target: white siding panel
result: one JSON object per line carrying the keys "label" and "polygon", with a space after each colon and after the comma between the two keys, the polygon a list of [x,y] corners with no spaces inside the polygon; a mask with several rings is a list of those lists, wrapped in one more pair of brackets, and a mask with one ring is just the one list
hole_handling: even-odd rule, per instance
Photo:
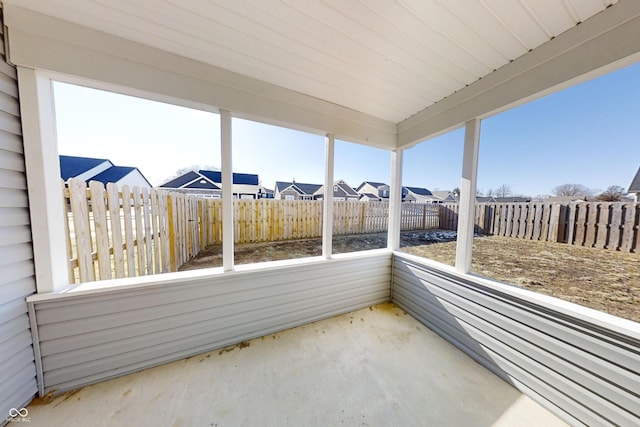
{"label": "white siding panel", "polygon": [[0,188],[0,207],[28,207],[28,197],[26,192],[21,190],[14,189]]}
{"label": "white siding panel", "polygon": [[[0,267],[4,268],[3,266],[24,260],[32,258],[32,248],[30,243],[24,243],[19,245],[0,246]],[[0,212],[2,212],[1,208]]]}
{"label": "white siding panel", "polygon": [[17,99],[3,92],[0,92],[0,111],[18,117],[20,116],[19,104]]}
{"label": "white siding panel", "polygon": [[[0,225],[0,246],[19,244],[27,243],[31,241],[31,230],[29,226],[17,226],[1,227]],[[0,283],[2,280],[0,277]]]}
{"label": "white siding panel", "polygon": [[[23,172],[25,171],[24,157],[23,157],[22,153],[16,153],[16,152],[0,150],[0,169],[4,169],[12,171]],[[3,115],[2,111],[0,115]]]}
{"label": "white siding panel", "polygon": [[391,271],[389,252],[364,257],[336,259],[295,266],[224,274],[209,278],[135,289],[122,289],[87,295],[64,294],[59,298],[32,302],[38,325],[39,348],[41,352],[45,391],[63,391],[256,337],[389,300]]}
{"label": "white siding panel", "polygon": [[17,153],[23,154],[23,141],[20,135],[18,135],[8,132],[5,130],[0,129],[0,149],[10,151]]}
{"label": "white siding panel", "polygon": [[[36,376],[33,347],[25,298],[35,292],[34,266],[31,244],[31,233],[28,209],[28,200],[19,114],[17,85],[15,68],[6,63],[3,53],[0,57],[0,425],[5,419],[11,407],[21,408],[29,402],[37,392]],[[5,45],[0,34],[0,45]]]}
{"label": "white siding panel", "polygon": [[26,178],[24,172],[13,171],[0,169],[0,182],[3,188],[15,189],[26,190]]}
{"label": "white siding panel", "polygon": [[468,279],[430,267],[413,258],[396,255],[393,262],[393,301],[489,369],[571,423],[583,423],[587,425],[638,425],[640,421],[640,388],[640,343],[633,337],[557,310],[477,283]]}

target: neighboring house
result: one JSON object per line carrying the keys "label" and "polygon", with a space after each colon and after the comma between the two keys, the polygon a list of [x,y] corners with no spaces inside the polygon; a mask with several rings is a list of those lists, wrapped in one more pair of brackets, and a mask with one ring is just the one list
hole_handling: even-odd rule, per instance
{"label": "neighboring house", "polygon": [[495,197],[491,196],[477,196],[476,198],[476,202],[479,203],[495,203],[496,201]]}
{"label": "neighboring house", "polygon": [[390,189],[389,185],[380,182],[364,181],[356,188],[356,192],[361,195],[375,195],[378,199],[385,200],[389,200]]}
{"label": "neighboring house", "polygon": [[[190,171],[159,186],[159,188],[175,190],[204,197],[217,198],[221,198],[222,194],[221,171],[198,170],[200,171]],[[260,190],[258,175],[254,174],[237,173],[233,173],[233,183],[232,190],[234,198],[247,199],[257,199]]]}
{"label": "neighboring house", "polygon": [[432,195],[437,198],[441,200],[442,200],[443,203],[447,203],[456,202],[458,201],[457,197],[455,196],[453,192],[446,190],[442,191],[432,191]]}
{"label": "neighboring house", "polygon": [[258,199],[274,199],[275,194],[274,190],[268,189],[262,186],[260,186],[258,190]]}
{"label": "neighboring house", "polygon": [[565,204],[573,202],[586,201],[588,200],[588,197],[584,196],[576,195],[578,196],[552,196],[548,197],[543,200],[545,202],[556,203],[560,203]]}
{"label": "neighboring house", "polygon": [[275,184],[275,193],[274,198],[280,200],[314,200],[314,194],[323,186],[320,184],[296,183],[295,180],[291,182],[285,182],[277,181]]}
{"label": "neighboring house", "polygon": [[496,203],[526,203],[531,202],[531,197],[512,196],[508,196],[506,197],[494,197]]}
{"label": "neighboring house", "polygon": [[635,196],[635,200],[636,202],[640,202],[640,166],[637,172],[628,189],[628,193],[633,193]]}
{"label": "neighboring house", "polygon": [[217,198],[221,198],[221,187],[199,172],[193,171],[189,171],[159,186],[160,189],[169,189],[180,192],[197,195],[202,197]]}
{"label": "neighboring house", "polygon": [[402,187],[402,202],[421,203],[438,203],[442,201],[433,195],[429,190],[425,188],[415,187]]}
{"label": "neighboring house", "polygon": [[137,167],[125,166],[115,166],[109,159],[104,159],[59,155],[61,176],[65,182],[70,178],[81,179],[87,182],[94,181],[99,181],[105,185],[108,183],[114,183],[120,186],[127,185],[130,187],[149,188],[153,187]]}
{"label": "neighboring house", "polygon": [[[342,180],[338,180],[334,182],[333,189],[333,200],[338,201],[358,201],[360,196],[354,189]],[[319,200],[324,199],[325,190],[323,185],[314,194],[314,199]]]}
{"label": "neighboring house", "polygon": [[[369,202],[370,201],[382,201],[383,199],[374,194],[370,193],[361,193],[358,200],[361,201]],[[388,201],[388,199],[384,199],[387,201]]]}

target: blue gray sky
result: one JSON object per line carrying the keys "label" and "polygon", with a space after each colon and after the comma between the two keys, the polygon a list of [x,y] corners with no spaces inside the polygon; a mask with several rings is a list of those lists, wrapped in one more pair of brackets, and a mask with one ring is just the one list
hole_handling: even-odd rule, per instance
{"label": "blue gray sky", "polygon": [[[483,120],[481,134],[478,186],[483,192],[507,183],[515,193],[533,196],[551,193],[555,186],[566,183],[578,183],[600,191],[613,184],[627,188],[640,165],[640,63],[625,68]],[[106,158],[118,165],[135,166],[155,185],[174,175],[177,169],[193,165],[220,166],[219,117],[215,114],[56,82],[55,93],[59,154]],[[322,183],[324,171],[324,140],[321,136],[234,118],[233,124],[234,154],[234,172],[257,173],[265,187],[273,188],[275,180]],[[403,184],[443,190],[459,186],[462,160],[464,129],[458,129],[439,137],[419,144],[405,152]],[[363,180],[389,182],[390,158],[388,151],[340,141],[336,141],[335,176],[356,187]]]}

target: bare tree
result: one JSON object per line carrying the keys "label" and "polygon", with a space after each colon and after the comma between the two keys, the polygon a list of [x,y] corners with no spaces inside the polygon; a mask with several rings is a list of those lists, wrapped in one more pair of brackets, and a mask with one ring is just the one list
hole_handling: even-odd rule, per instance
{"label": "bare tree", "polygon": [[597,199],[603,201],[615,202],[616,201],[621,201],[623,196],[627,193],[624,187],[614,185],[613,186],[609,186],[606,190],[597,196]]}
{"label": "bare tree", "polygon": [[581,196],[579,197],[593,196],[594,191],[585,186],[581,184],[565,184],[555,187],[551,192],[556,196]]}
{"label": "bare tree", "polygon": [[459,200],[460,195],[460,191],[461,191],[459,187],[455,187],[452,191],[453,197],[454,195],[455,200]]}
{"label": "bare tree", "polygon": [[487,190],[486,195],[488,197],[494,197],[495,195],[495,191],[491,188]]}
{"label": "bare tree", "polygon": [[501,184],[495,191],[495,196],[498,197],[505,197],[509,196],[513,194],[512,190],[510,186],[506,184]]}

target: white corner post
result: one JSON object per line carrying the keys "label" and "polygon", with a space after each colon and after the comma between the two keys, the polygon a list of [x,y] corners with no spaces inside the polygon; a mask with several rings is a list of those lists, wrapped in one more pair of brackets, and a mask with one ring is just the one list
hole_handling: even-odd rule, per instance
{"label": "white corner post", "polygon": [[42,293],[61,291],[69,286],[69,276],[65,229],[63,225],[66,219],[64,215],[66,207],[63,202],[56,130],[55,108],[52,81],[35,70],[17,66],[25,160],[28,188],[28,192],[37,292]]}
{"label": "white corner post", "polygon": [[222,206],[222,239],[223,271],[232,271],[234,268],[234,226],[233,209],[234,205],[233,192],[232,151],[232,117],[230,112],[225,110],[220,110],[221,153]]}
{"label": "white corner post", "polygon": [[475,201],[477,182],[478,159],[480,135],[480,119],[476,118],[465,123],[465,134],[462,177],[461,181],[456,250],[455,270],[460,273],[469,273],[471,270],[473,235],[474,235]]}
{"label": "white corner post", "polygon": [[389,200],[389,209],[387,247],[391,250],[399,250],[400,246],[401,213],[402,193],[402,179],[403,153],[402,149],[391,150],[391,177]]}
{"label": "white corner post", "polygon": [[323,207],[323,227],[322,256],[325,258],[331,258],[332,252],[333,222],[333,192],[334,170],[334,161],[335,137],[332,133],[325,136],[325,173]]}

